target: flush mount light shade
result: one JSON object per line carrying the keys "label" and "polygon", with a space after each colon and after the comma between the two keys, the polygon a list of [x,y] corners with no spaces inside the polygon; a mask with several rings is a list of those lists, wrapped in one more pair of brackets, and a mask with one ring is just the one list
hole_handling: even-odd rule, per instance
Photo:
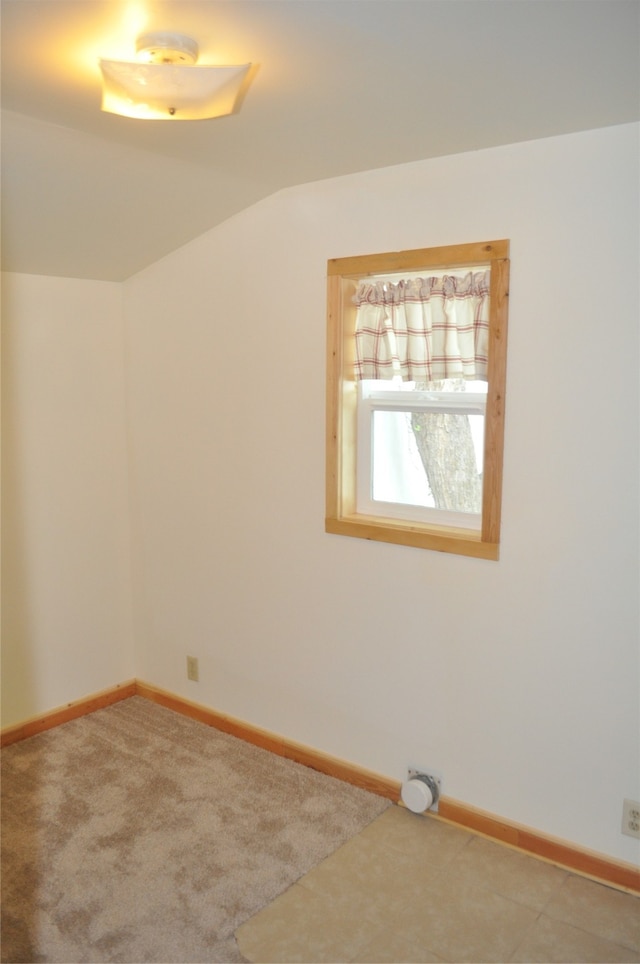
{"label": "flush mount light shade", "polygon": [[236,66],[193,65],[199,51],[195,41],[177,34],[158,33],[145,35],[137,40],[138,55],[147,62],[100,60],[103,83],[102,110],[138,119],[194,120],[223,116],[233,112],[240,92],[250,70],[251,64]]}
{"label": "flush mount light shade", "polygon": [[196,42],[185,35],[167,32],[152,32],[140,36],[136,43],[136,50],[140,61],[150,63],[193,64],[197,62],[199,50]]}

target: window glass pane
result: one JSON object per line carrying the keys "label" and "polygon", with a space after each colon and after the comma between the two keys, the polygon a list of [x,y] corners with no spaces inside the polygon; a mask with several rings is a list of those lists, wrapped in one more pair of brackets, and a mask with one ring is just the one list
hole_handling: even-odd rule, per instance
{"label": "window glass pane", "polygon": [[411,426],[412,417],[410,412],[396,411],[373,411],[372,419],[372,500],[429,507],[435,506],[424,467],[418,449],[415,436]]}
{"label": "window glass pane", "polygon": [[436,508],[456,512],[480,513],[482,506],[482,466],[484,437],[484,417],[480,415],[454,414],[437,412],[373,411],[372,419],[372,500]]}

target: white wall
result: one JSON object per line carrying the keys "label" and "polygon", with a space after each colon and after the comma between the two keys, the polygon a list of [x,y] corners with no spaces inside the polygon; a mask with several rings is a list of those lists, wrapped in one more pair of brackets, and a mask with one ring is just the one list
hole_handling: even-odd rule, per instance
{"label": "white wall", "polygon": [[[622,798],[640,799],[638,731],[638,128],[632,125],[438,159],[307,185],[280,193],[251,208],[130,280],[125,286],[135,545],[136,673],[142,679],[400,780],[410,763],[442,770],[446,795],[616,857],[633,860],[638,843],[620,834]],[[502,554],[494,563],[324,534],[325,272],[327,258],[504,237],[511,239],[512,270]],[[201,682],[186,682],[185,655],[199,657]]]}
{"label": "white wall", "polygon": [[131,628],[131,588],[126,465],[122,312],[122,285],[4,273],[2,289],[3,323],[3,515],[2,722],[6,726],[131,678],[134,674]]}
{"label": "white wall", "polygon": [[[3,726],[135,676],[400,780],[410,763],[442,770],[446,795],[616,857],[633,860],[638,843],[620,834],[622,798],[640,799],[638,731],[638,127],[626,126],[419,163],[298,187],[258,204],[122,285],[9,275],[3,284]],[[511,238],[512,272],[502,556],[494,563],[324,534],[325,265],[328,257],[503,237]],[[200,659],[201,683],[186,682],[185,655]],[[133,540],[135,648],[131,630],[130,532]],[[122,301],[124,297],[128,413],[124,403]],[[125,418],[129,428],[131,516],[128,503]]]}

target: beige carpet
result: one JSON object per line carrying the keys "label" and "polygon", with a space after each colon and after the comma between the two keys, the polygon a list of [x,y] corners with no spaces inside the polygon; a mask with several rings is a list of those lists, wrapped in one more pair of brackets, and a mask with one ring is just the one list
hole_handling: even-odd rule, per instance
{"label": "beige carpet", "polygon": [[14,962],[242,962],[234,937],[234,930],[387,809],[387,801],[259,749],[142,699],[135,697],[9,747],[2,751],[2,962]]}

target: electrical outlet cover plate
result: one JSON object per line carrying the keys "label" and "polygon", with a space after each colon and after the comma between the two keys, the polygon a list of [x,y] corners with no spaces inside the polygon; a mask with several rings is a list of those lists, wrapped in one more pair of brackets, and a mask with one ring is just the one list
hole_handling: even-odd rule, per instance
{"label": "electrical outlet cover plate", "polygon": [[199,680],[199,673],[198,658],[191,656],[187,656],[187,679],[196,682],[200,681]]}
{"label": "electrical outlet cover plate", "polygon": [[427,775],[434,780],[438,788],[438,800],[435,801],[429,809],[428,813],[437,813],[439,808],[439,803],[442,792],[442,774],[428,767],[409,767],[407,771],[407,780],[410,780],[414,777],[421,775]]}
{"label": "electrical outlet cover plate", "polygon": [[640,802],[624,799],[623,804],[622,833],[633,837],[640,838]]}

